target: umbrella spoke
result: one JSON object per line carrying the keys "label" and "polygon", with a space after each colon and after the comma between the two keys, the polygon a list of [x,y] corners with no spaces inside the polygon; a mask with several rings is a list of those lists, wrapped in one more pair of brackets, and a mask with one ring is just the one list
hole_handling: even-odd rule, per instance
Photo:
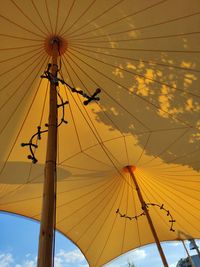
{"label": "umbrella spoke", "polygon": [[[156,23],[151,24],[144,26],[138,27],[134,27],[128,30],[121,31],[119,32],[109,33],[109,37],[110,36],[118,35],[128,33],[135,31],[152,28],[158,26],[164,25],[170,23],[176,22],[180,20],[186,19],[191,17],[196,16],[200,14],[200,12],[199,11],[187,15],[178,17],[171,19],[166,20]],[[92,32],[93,31],[97,30],[95,29],[92,30],[78,35],[72,36],[70,36],[71,38],[73,37],[73,40],[86,40],[99,38],[103,37],[107,37],[107,34],[103,34],[103,35],[100,34],[96,36],[93,35],[92,37],[86,37],[83,39],[78,39],[74,38],[74,37],[78,37],[84,35],[85,35]],[[96,29],[102,29],[102,27],[100,27]],[[114,21],[113,23],[115,23]],[[109,24],[108,26],[110,26]]]}
{"label": "umbrella spoke", "polygon": [[62,35],[65,36],[65,34],[69,32],[70,30],[71,29],[78,23],[80,19],[82,19],[85,15],[87,13],[97,0],[92,0],[90,4],[88,5],[90,6],[85,7],[87,8],[83,10],[83,11],[78,17],[72,24],[71,26],[67,28],[63,33],[62,31]]}
{"label": "umbrella spoke", "polygon": [[68,36],[71,38],[77,37],[93,32],[93,31],[102,30],[102,29],[114,24],[119,23],[121,21],[126,20],[126,19],[142,13],[161,4],[165,3],[168,0],[162,0],[152,5],[150,5],[135,12],[131,14],[125,16],[113,21],[103,25],[91,30],[75,35]]}
{"label": "umbrella spoke", "polygon": [[46,33],[47,32],[42,31],[40,27],[34,23],[34,22],[31,18],[31,17],[26,14],[23,10],[24,9],[21,9],[19,5],[18,6],[14,0],[11,0],[11,1],[15,7],[19,10],[22,15],[28,19],[31,23],[31,24],[35,26],[35,29],[36,27],[38,31],[39,30],[45,37]]}

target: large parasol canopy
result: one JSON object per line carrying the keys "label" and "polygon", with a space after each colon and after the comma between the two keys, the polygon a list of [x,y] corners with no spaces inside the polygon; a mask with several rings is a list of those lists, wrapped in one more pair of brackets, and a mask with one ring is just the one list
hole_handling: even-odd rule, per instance
{"label": "large parasol canopy", "polygon": [[[44,73],[51,62],[52,50],[52,38],[59,39],[58,78],[63,81],[58,84],[58,120],[62,124],[58,127],[57,166],[57,197],[56,228],[75,243],[81,250],[91,266],[101,266],[118,256],[134,248],[155,242],[143,209],[147,208],[160,241],[193,238],[200,238],[199,220],[200,216],[200,131],[200,96],[199,85],[200,63],[200,0],[61,0],[53,1],[47,0],[7,0],[2,3],[0,10],[0,122],[0,210],[14,213],[38,220],[41,218],[42,196],[47,138],[47,133],[41,134],[41,140],[37,139],[42,131],[48,130],[49,94],[50,83]],[[86,105],[81,94],[73,92],[72,87],[91,96],[97,88],[101,88],[100,101],[95,100]],[[26,144],[32,139],[32,159],[38,159],[37,163],[27,158],[30,153]],[[138,194],[138,186],[143,198],[143,204]]]}

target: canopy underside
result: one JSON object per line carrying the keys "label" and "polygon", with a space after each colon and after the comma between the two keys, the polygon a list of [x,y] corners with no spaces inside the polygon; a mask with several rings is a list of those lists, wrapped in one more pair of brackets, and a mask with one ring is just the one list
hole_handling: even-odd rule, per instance
{"label": "canopy underside", "polygon": [[[72,86],[91,95],[97,88],[101,88],[100,101],[94,101],[87,106],[83,105],[84,99],[60,83],[58,90],[64,101],[70,101],[65,107],[65,119],[69,122],[58,127],[57,188],[57,212],[56,227],[80,248],[91,266],[101,266],[116,257],[134,248],[154,242],[145,216],[131,219],[119,216],[124,214],[130,217],[136,217],[143,213],[131,175],[123,169],[126,165],[136,165],[134,173],[146,203],[149,203],[149,212],[161,241],[192,238],[200,238],[199,220],[200,216],[200,180],[199,167],[200,149],[199,145],[200,133],[199,75],[200,71],[200,0],[130,0],[83,0],[31,1],[8,0],[0,7],[0,29],[0,97],[1,101],[0,112],[1,123],[0,128],[0,210],[17,213],[40,221],[42,201],[43,177],[46,149],[46,134],[42,134],[42,139],[36,141],[38,147],[35,152],[38,163],[34,164],[26,157],[29,153],[27,147],[21,147],[21,143],[27,143],[40,125],[43,130],[48,120],[49,81],[40,77],[51,61],[51,47],[49,41],[54,35],[61,40],[59,63],[60,70],[58,76]],[[170,231],[171,225],[166,211],[160,208],[162,203],[176,221],[173,225],[175,232]],[[59,108],[59,118],[62,118],[62,109]]]}

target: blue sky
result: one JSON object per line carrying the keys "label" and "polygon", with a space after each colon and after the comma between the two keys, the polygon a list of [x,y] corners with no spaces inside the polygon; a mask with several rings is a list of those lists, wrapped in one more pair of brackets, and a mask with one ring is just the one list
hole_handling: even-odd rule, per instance
{"label": "blue sky", "polygon": [[[0,267],[36,267],[36,261],[39,230],[39,225],[37,222],[18,216],[5,213],[0,213]],[[76,246],[61,234],[57,233],[56,238],[55,267],[88,267],[87,261]],[[104,267],[125,267],[129,261],[134,263],[136,267],[147,267],[151,266],[158,267],[162,267],[162,263],[156,248],[155,245],[149,245],[130,252],[122,256],[108,264]],[[165,253],[170,267],[175,267],[179,259],[186,257],[186,253],[181,242],[168,242],[162,244]],[[191,251],[191,256],[195,252]],[[188,247],[188,242],[186,242],[186,243]]]}

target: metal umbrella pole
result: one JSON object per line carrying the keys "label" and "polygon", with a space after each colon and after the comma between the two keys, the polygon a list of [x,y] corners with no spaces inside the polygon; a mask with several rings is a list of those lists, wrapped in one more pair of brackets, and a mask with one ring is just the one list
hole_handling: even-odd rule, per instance
{"label": "metal umbrella pole", "polygon": [[185,244],[184,240],[181,240],[183,245],[188,257],[192,267],[195,267],[191,257]]}
{"label": "metal umbrella pole", "polygon": [[135,185],[138,196],[144,211],[146,216],[152,233],[156,244],[161,258],[164,266],[167,267],[168,267],[168,264],[164,253],[162,248],[157,234],[151,218],[148,210],[146,206],[140,189],[136,178],[134,174],[132,166],[128,166],[126,167],[131,176],[132,179]]}

